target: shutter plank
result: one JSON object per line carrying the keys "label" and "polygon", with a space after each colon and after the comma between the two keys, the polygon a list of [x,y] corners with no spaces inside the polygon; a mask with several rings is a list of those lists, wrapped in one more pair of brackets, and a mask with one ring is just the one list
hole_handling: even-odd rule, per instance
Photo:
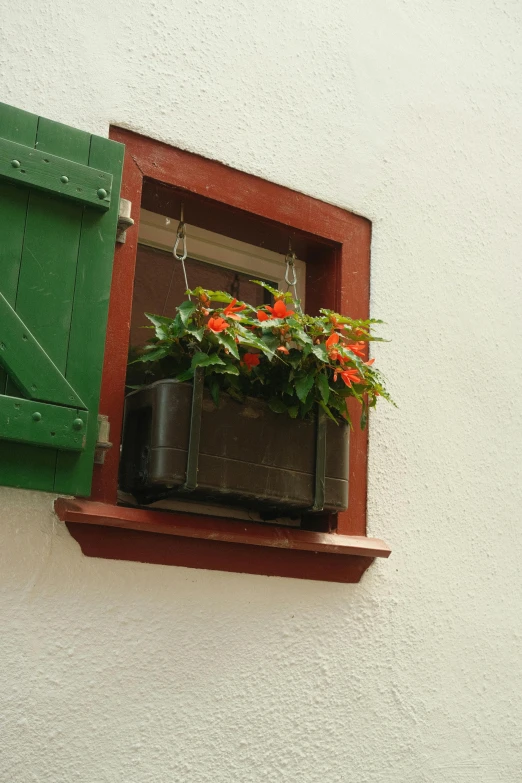
{"label": "shutter plank", "polygon": [[[65,371],[83,208],[60,198],[34,191],[29,191],[25,231],[15,304],[16,311],[60,371]],[[58,451],[51,448],[38,448],[20,443],[0,442],[0,473],[3,484],[53,491]],[[87,133],[40,117],[36,139],[36,148],[88,165],[90,137]],[[8,380],[7,393],[16,397],[18,391],[12,382]]]}
{"label": "shutter plank", "polygon": [[[29,192],[25,189],[0,180],[0,271],[1,291],[11,305],[15,302],[22,251]],[[31,114],[7,105],[0,102],[0,137],[19,140],[28,146],[35,146],[38,121],[37,115]],[[4,370],[0,367],[0,393],[4,391],[7,376]]]}
{"label": "shutter plank", "polygon": [[[2,292],[11,305],[15,303],[22,253],[29,195],[29,190],[3,182],[0,186],[0,284]],[[22,443],[0,441],[0,477],[3,485],[48,491],[52,489],[53,472],[46,449],[32,449],[29,459],[27,447]],[[39,119],[38,116],[4,104],[0,102],[0,136],[20,142],[29,146],[35,146]],[[6,373],[0,367],[0,393],[5,391],[7,378]]]}
{"label": "shutter plank", "polygon": [[89,411],[89,420],[84,451],[72,459],[66,454],[58,454],[55,484],[55,491],[78,495],[90,495],[95,445],[97,440],[97,416],[112,273],[119,199],[124,152],[124,146],[111,140],[92,136],[89,165],[113,173],[113,195],[109,212],[101,217],[92,210],[85,210],[79,254],[77,280],[65,376],[86,404]]}

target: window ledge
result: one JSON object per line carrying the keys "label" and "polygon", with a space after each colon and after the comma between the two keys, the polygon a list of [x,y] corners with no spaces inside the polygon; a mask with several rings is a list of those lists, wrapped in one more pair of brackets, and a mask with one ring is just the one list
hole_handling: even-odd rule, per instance
{"label": "window ledge", "polygon": [[86,556],[208,569],[348,583],[357,583],[376,557],[388,557],[392,550],[380,539],[318,532],[211,518],[203,516],[126,507],[79,499],[58,498],[55,503],[56,515],[64,522]]}

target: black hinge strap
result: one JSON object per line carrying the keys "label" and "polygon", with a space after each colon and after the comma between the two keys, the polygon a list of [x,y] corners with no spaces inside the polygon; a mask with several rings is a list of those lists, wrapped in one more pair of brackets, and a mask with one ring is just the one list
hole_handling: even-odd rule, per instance
{"label": "black hinge strap", "polygon": [[311,511],[320,511],[324,510],[325,496],[326,453],[326,433],[327,421],[325,412],[319,408],[317,416],[316,431],[316,449],[315,472],[315,487],[314,502]]}
{"label": "black hinge strap", "polygon": [[197,486],[197,479],[199,455],[199,450],[201,430],[201,420],[203,396],[204,384],[204,369],[197,366],[194,376],[191,415],[187,458],[186,477],[186,481],[182,488],[183,491],[191,492],[195,490]]}

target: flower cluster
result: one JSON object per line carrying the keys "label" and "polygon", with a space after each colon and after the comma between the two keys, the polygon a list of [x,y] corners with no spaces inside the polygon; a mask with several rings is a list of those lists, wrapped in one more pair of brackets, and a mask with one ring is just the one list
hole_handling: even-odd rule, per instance
{"label": "flower cluster", "polygon": [[291,295],[276,290],[256,280],[274,296],[274,304],[256,308],[235,299],[226,293],[199,288],[189,292],[191,299],[179,305],[175,318],[146,314],[156,332],[132,363],[146,363],[147,369],[138,380],[145,382],[167,377],[189,382],[198,367],[204,372],[205,381],[217,406],[221,392],[241,401],[248,396],[264,399],[272,410],[287,414],[294,418],[314,415],[319,406],[335,421],[349,421],[347,399],[354,398],[362,405],[361,426],[365,426],[369,409],[375,405],[379,396],[389,399],[381,376],[368,358],[368,342],[380,339],[371,334],[372,320],[354,320],[328,310],[315,317],[290,309]]}

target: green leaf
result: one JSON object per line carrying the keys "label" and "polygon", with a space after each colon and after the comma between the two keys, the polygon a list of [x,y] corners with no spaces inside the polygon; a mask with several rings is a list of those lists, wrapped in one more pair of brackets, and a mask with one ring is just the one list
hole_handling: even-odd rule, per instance
{"label": "green leaf", "polygon": [[227,293],[222,291],[215,291],[199,287],[195,288],[195,289],[188,291],[189,294],[200,298],[201,295],[205,295],[210,301],[222,303],[230,303],[234,297]]}
{"label": "green leaf", "polygon": [[314,376],[310,374],[295,379],[294,383],[296,392],[298,397],[301,402],[305,402],[312,387],[314,383]]}
{"label": "green leaf", "polygon": [[312,353],[321,361],[327,363],[329,362],[329,359],[325,344],[321,343],[319,344],[314,344],[312,347]]}
{"label": "green leaf", "polygon": [[206,354],[202,352],[198,352],[193,356],[191,364],[191,368],[193,369],[198,366],[220,365],[224,365],[226,363],[216,354]]}
{"label": "green leaf", "polygon": [[161,340],[167,339],[168,338],[173,321],[173,319],[148,313],[145,313],[145,315],[148,319],[154,325],[156,337]]}
{"label": "green leaf", "polygon": [[215,374],[227,374],[237,376],[239,375],[239,368],[235,365],[231,363],[224,363],[223,365],[213,366],[211,372]]}
{"label": "green leaf", "polygon": [[200,342],[203,340],[204,335],[205,331],[205,327],[198,328],[195,324],[188,324],[186,327],[186,331],[192,335]]}
{"label": "green leaf", "polygon": [[267,290],[276,298],[282,299],[287,303],[292,300],[292,296],[290,292],[283,292],[271,286],[263,281],[255,280],[248,281],[254,283],[262,287]]}
{"label": "green leaf", "polygon": [[288,414],[289,414],[291,418],[296,419],[298,415],[299,411],[299,406],[295,405],[296,406],[290,406],[287,408]]}
{"label": "green leaf", "polygon": [[293,331],[293,336],[296,341],[299,341],[304,344],[312,344],[312,340],[310,336],[302,329],[298,328]]}
{"label": "green leaf", "polygon": [[[244,346],[256,348],[261,351],[268,357],[273,359],[275,348],[270,348],[266,342],[247,329],[238,324],[237,328],[240,344]],[[275,337],[275,345],[277,345],[277,340]]]}
{"label": "green leaf", "polygon": [[363,431],[366,428],[368,420],[368,406],[365,400],[363,399],[361,415],[360,422],[360,426]]}
{"label": "green leaf", "polygon": [[186,326],[190,317],[196,310],[196,305],[191,301],[188,300],[181,303],[177,309],[184,325]]}
{"label": "green leaf", "polygon": [[233,387],[231,387],[227,389],[227,393],[230,394],[228,395],[237,401],[242,403],[245,399],[245,395],[243,394],[237,389]]}
{"label": "green leaf", "polygon": [[209,388],[210,393],[215,406],[218,408],[220,399],[220,387],[218,382],[214,377],[210,377],[208,382]]}
{"label": "green leaf", "polygon": [[234,339],[231,335],[220,332],[215,334],[215,336],[220,344],[227,348],[234,357],[239,360],[239,354],[238,350],[237,345]]}
{"label": "green leaf", "polygon": [[316,385],[320,392],[323,402],[327,405],[330,395],[330,389],[327,376],[322,372],[321,372],[316,375],[315,381]]}
{"label": "green leaf", "polygon": [[169,352],[168,347],[162,346],[153,350],[148,350],[148,351],[132,361],[130,364],[134,364],[140,362],[153,362],[165,357]]}
{"label": "green leaf", "polygon": [[288,406],[281,400],[276,398],[272,398],[268,401],[268,405],[271,410],[277,413],[283,413],[288,410]]}
{"label": "green leaf", "polygon": [[300,410],[302,418],[306,417],[309,412],[315,403],[314,397],[310,395],[305,403],[300,403]]}
{"label": "green leaf", "polygon": [[189,369],[183,372],[176,376],[176,379],[181,382],[186,381],[194,377],[194,370],[193,368],[189,368]]}
{"label": "green leaf", "polygon": [[324,402],[320,401],[319,400],[319,405],[326,414],[327,414],[329,418],[337,424],[337,420],[332,413],[330,409]]}

